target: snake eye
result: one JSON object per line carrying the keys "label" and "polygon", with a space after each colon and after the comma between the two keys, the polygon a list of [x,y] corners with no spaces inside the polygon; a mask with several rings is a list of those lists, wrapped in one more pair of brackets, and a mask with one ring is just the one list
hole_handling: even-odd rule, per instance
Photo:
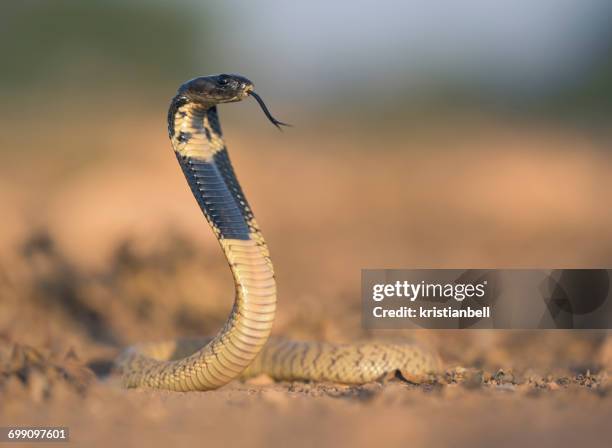
{"label": "snake eye", "polygon": [[229,77],[226,75],[220,75],[217,81],[217,84],[223,86],[227,85],[229,82]]}

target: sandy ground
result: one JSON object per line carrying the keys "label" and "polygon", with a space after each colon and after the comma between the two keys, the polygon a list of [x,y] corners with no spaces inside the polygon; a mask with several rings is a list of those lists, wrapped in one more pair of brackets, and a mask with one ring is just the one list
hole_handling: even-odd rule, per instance
{"label": "sandy ground", "polygon": [[612,365],[612,345],[605,332],[429,331],[403,332],[368,332],[360,327],[360,269],[370,267],[609,267],[612,263],[612,210],[607,206],[612,188],[612,156],[603,145],[577,132],[477,123],[438,131],[394,130],[369,134],[349,127],[328,128],[323,141],[313,139],[313,123],[279,135],[275,130],[231,132],[238,122],[226,123],[228,143],[239,175],[270,245],[279,283],[279,312],[274,334],[342,342],[371,338],[417,340],[442,354],[446,370],[426,384],[415,385],[396,379],[354,387],[332,384],[276,383],[265,377],[231,384],[217,391],[185,394],[122,390],[110,366],[119,349],[133,342],[216,332],[231,306],[232,284],[223,259],[180,174],[157,116],[138,121],[120,115],[94,124],[84,120],[81,129],[64,128],[51,119],[40,122],[39,132],[3,136],[2,147],[20,146],[24,151],[2,154],[0,190],[3,223],[0,238],[0,425],[69,425],[76,446],[199,444],[209,446],[407,446],[609,446],[612,439],[609,369]]}

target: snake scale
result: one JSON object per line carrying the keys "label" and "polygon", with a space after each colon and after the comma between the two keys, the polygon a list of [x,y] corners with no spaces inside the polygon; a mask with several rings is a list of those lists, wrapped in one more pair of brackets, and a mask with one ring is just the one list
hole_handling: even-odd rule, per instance
{"label": "snake scale", "polygon": [[230,266],[235,285],[235,302],[226,323],[217,335],[211,338],[183,340],[136,345],[125,350],[116,362],[126,387],[145,387],[181,391],[208,390],[217,388],[236,378],[264,373],[278,380],[332,381],[350,384],[360,384],[398,373],[407,380],[420,382],[438,369],[439,362],[436,356],[414,345],[400,344],[364,343],[342,345],[320,342],[298,342],[269,338],[276,310],[276,286],[273,267],[266,243],[233,169],[223,138],[217,111],[217,104],[239,101],[249,96],[255,98],[270,121],[278,127],[284,124],[271,115],[262,99],[253,91],[253,83],[243,76],[222,74],[195,78],[181,85],[171,103],[168,114],[168,130],[173,149],[191,190],[216,237]]}

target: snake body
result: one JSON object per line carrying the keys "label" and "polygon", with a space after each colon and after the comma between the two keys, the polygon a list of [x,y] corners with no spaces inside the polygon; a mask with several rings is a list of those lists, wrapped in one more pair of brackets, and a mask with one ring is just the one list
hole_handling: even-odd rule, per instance
{"label": "snake body", "polygon": [[302,380],[333,381],[356,384],[375,380],[395,372],[412,381],[419,382],[438,369],[438,358],[414,345],[370,343],[339,345],[320,342],[299,342],[269,338],[276,310],[276,286],[273,267],[267,246],[233,169],[223,138],[217,111],[217,104],[239,101],[250,95],[256,99],[269,119],[277,126],[285,124],[274,119],[259,96],[254,92],[252,82],[242,76],[224,74],[196,78],[182,85],[171,102],[168,114],[168,130],[173,149],[193,194],[221,246],[230,267],[235,285],[235,301],[229,317],[220,332],[212,338],[173,341],[138,345],[126,349],[116,361],[126,387],[148,387],[179,391],[208,390],[217,388],[236,378],[264,373],[278,380]]}

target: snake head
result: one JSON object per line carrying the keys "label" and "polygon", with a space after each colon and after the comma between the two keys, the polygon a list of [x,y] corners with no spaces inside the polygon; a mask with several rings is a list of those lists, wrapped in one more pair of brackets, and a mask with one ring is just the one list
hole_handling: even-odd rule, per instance
{"label": "snake head", "polygon": [[180,86],[178,93],[193,101],[203,103],[208,105],[240,101],[246,97],[253,88],[253,83],[246,78],[239,75],[220,74],[195,78],[187,82]]}
{"label": "snake head", "polygon": [[262,98],[255,92],[253,83],[248,79],[240,75],[234,74],[219,74],[195,78],[181,85],[178,91],[178,94],[185,97],[189,100],[208,106],[217,104],[235,102],[240,101],[249,95],[256,99],[267,118],[277,127],[289,125],[278,120],[272,116]]}

